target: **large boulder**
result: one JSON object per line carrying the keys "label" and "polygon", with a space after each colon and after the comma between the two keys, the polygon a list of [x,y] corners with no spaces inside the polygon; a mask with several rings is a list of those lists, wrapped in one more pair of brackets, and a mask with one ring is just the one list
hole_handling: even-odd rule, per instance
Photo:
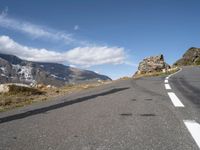
{"label": "large boulder", "polygon": [[200,48],[191,47],[191,48],[187,50],[184,54],[181,59],[180,59],[173,64],[176,66],[181,66],[196,65],[200,65]]}
{"label": "large boulder", "polygon": [[161,55],[148,57],[144,59],[139,63],[138,72],[137,70],[136,74],[143,74],[155,72],[160,72],[168,69],[171,67],[164,61],[164,57],[161,53]]}
{"label": "large boulder", "polygon": [[9,91],[9,85],[5,84],[0,84],[0,93],[8,93]]}
{"label": "large boulder", "polygon": [[25,84],[15,83],[9,83],[7,84],[0,84],[0,93],[6,93],[10,92],[11,88],[11,86],[21,87],[28,88],[29,88],[29,86]]}
{"label": "large boulder", "polygon": [[0,84],[0,94],[7,93],[15,95],[17,94],[30,95],[40,95],[46,93],[44,92],[43,92],[36,88],[33,88],[25,84],[15,83],[10,83],[8,84]]}

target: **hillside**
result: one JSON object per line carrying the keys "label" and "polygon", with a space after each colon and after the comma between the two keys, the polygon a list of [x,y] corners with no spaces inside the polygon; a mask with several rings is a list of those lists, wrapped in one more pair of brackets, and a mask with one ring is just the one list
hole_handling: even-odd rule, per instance
{"label": "hillside", "polygon": [[200,65],[200,48],[197,48],[193,47],[189,49],[184,53],[184,54],[181,59],[180,59],[173,64],[176,66],[181,66],[196,65]]}
{"label": "hillside", "polygon": [[62,86],[68,84],[79,83],[96,81],[101,80],[111,80],[109,77],[102,75],[96,73],[91,71],[85,70],[80,69],[67,66],[61,64],[53,63],[34,62],[23,60],[19,58],[16,56],[4,54],[0,54],[0,83],[15,83],[36,84],[41,84],[58,86]]}

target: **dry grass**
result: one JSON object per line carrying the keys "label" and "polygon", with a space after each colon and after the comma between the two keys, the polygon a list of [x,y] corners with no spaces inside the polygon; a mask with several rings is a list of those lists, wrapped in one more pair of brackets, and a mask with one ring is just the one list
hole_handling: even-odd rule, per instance
{"label": "dry grass", "polygon": [[14,85],[9,85],[9,92],[5,94],[12,95],[27,95],[25,96],[34,95],[40,95],[44,94],[44,92],[39,90],[40,89],[26,87]]}
{"label": "dry grass", "polygon": [[101,83],[97,83],[83,84],[71,85],[67,85],[63,87],[59,88],[44,88],[44,87],[40,89],[31,88],[15,86],[16,85],[12,85],[9,93],[1,94],[0,95],[0,112],[15,108],[25,106],[33,103],[38,102],[49,100],[52,100],[56,97],[66,95],[75,92],[81,91],[87,89],[93,88],[106,84],[111,83],[109,82],[103,82]]}
{"label": "dry grass", "polygon": [[124,76],[126,77],[122,77],[117,80],[128,80],[132,78],[130,77]]}
{"label": "dry grass", "polygon": [[164,72],[166,73],[162,72],[155,72],[144,74],[139,74],[134,76],[134,79],[138,79],[142,77],[149,77],[162,76],[166,76],[174,73],[180,70],[180,68],[175,68],[170,71]]}
{"label": "dry grass", "polygon": [[0,96],[0,111],[4,111],[8,109],[10,109],[16,107],[25,106],[23,105],[31,104],[36,99],[45,95],[45,92],[38,89],[25,87],[13,85],[9,85],[9,87],[10,91],[7,93],[1,93]]}

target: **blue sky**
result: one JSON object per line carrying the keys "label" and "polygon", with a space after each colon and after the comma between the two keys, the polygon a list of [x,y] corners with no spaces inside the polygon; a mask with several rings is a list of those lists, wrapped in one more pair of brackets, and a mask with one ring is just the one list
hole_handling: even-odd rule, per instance
{"label": "blue sky", "polygon": [[137,64],[145,57],[152,55],[164,54],[167,63],[172,64],[190,47],[200,47],[200,14],[199,10],[200,0],[98,0],[43,0],[42,1],[36,0],[32,1],[22,0],[15,1],[11,0],[0,0],[0,52],[3,52],[17,55],[22,58],[35,61],[46,61],[62,63],[95,71],[109,76],[114,79],[122,76],[131,75],[137,70]]}

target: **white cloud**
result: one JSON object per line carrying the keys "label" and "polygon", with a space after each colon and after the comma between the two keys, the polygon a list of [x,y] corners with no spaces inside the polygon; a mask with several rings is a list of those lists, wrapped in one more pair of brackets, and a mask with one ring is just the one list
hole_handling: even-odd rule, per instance
{"label": "white cloud", "polygon": [[6,36],[0,36],[0,52],[19,56],[20,58],[32,61],[51,62],[63,63],[66,62],[72,65],[76,65],[88,67],[91,66],[105,64],[121,64],[125,63],[125,52],[124,48],[118,47],[109,47],[105,46],[101,47],[102,46],[84,47],[79,47],[69,50],[65,52],[58,52],[54,50],[40,49],[25,46],[18,43],[11,39],[10,37]]}
{"label": "white cloud", "polygon": [[75,31],[80,29],[79,25],[75,25],[74,28]]}
{"label": "white cloud", "polygon": [[125,55],[124,50],[123,48],[113,47],[109,47],[103,46],[105,47],[78,47],[68,51],[66,54],[67,57],[70,62],[74,64],[80,64],[85,66],[89,65],[90,66],[101,64],[119,64],[123,63],[125,59]]}
{"label": "white cloud", "polygon": [[[24,21],[11,18],[10,19],[7,15],[7,9],[5,9],[0,15],[0,25],[1,27],[17,31],[25,34],[30,36],[34,38],[46,39],[54,41],[60,41],[66,43],[64,44],[81,45],[87,44],[87,42],[81,41],[74,38],[73,38],[71,34],[67,34],[64,32],[53,29],[43,26],[37,25]],[[76,27],[77,26],[74,27],[78,30],[79,28],[78,26]]]}
{"label": "white cloud", "polygon": [[[11,18],[7,16],[8,9],[6,8],[0,15],[0,27],[1,27],[20,32],[33,38],[37,38],[41,39],[63,42],[72,46],[76,47],[65,52],[59,52],[55,50],[41,49],[29,47],[20,44],[16,42],[7,36],[0,36],[0,52],[3,53],[11,54],[19,56],[20,58],[32,61],[52,62],[63,63],[68,63],[77,66],[86,67],[103,64],[126,64],[125,59],[125,51],[123,47],[118,47],[100,46],[90,42],[82,40],[77,40],[70,34],[46,27],[34,24],[20,20]],[[75,25],[73,30],[78,30],[80,29],[79,25]]]}

